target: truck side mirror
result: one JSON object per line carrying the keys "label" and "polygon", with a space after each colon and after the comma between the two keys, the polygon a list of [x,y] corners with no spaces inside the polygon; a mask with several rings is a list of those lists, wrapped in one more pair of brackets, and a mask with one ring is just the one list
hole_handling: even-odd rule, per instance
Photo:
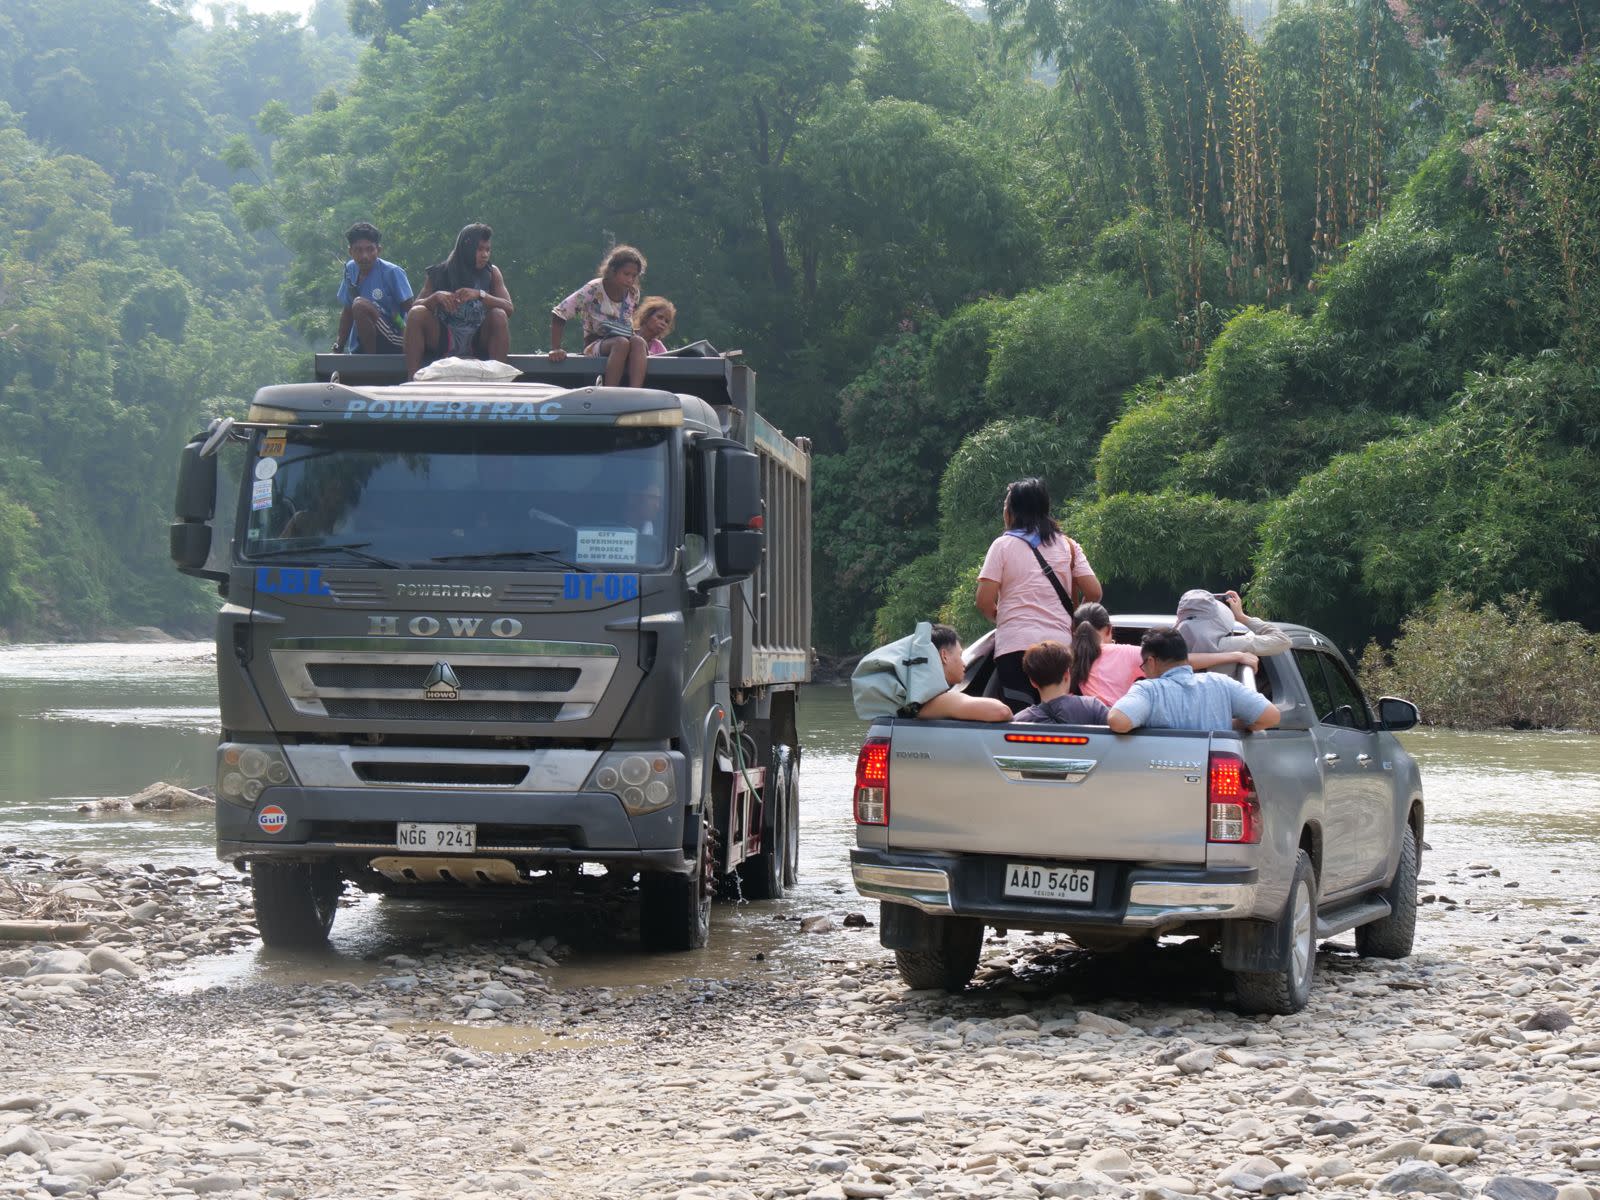
{"label": "truck side mirror", "polygon": [[758,456],[739,445],[719,445],[713,451],[713,533],[712,544],[715,575],[700,584],[706,588],[741,582],[750,577],[759,565],[764,548],[764,518],[761,494]]}
{"label": "truck side mirror", "polygon": [[1398,732],[1410,729],[1417,725],[1420,720],[1419,709],[1411,702],[1402,698],[1384,697],[1378,700],[1378,714],[1381,727],[1387,731]]}
{"label": "truck side mirror", "polygon": [[179,571],[192,576],[218,581],[225,579],[225,575],[205,569],[210,553],[212,537],[210,522],[215,514],[218,477],[218,461],[216,455],[203,453],[208,443],[205,438],[195,438],[185,446],[180,459],[174,504],[175,521],[169,526],[169,550],[172,560]]}

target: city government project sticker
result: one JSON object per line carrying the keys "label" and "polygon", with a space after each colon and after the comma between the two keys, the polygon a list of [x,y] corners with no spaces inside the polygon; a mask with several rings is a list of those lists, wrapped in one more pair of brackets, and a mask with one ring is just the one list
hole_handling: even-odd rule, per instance
{"label": "city government project sticker", "polygon": [[271,507],[273,500],[273,483],[270,478],[255,480],[252,484],[252,498],[251,507],[252,511],[261,511]]}
{"label": "city government project sticker", "polygon": [[276,834],[282,831],[287,825],[287,815],[284,809],[274,803],[262,808],[257,816],[257,822],[262,831],[269,834]]}
{"label": "city government project sticker", "polygon": [[632,529],[607,529],[579,528],[577,532],[576,551],[575,557],[581,562],[630,564],[636,561],[638,534]]}

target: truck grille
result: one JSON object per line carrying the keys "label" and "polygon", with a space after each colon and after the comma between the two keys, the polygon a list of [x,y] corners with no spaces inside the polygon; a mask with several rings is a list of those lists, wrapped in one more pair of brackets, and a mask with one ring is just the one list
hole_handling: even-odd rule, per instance
{"label": "truck grille", "polygon": [[618,667],[618,648],[608,644],[536,640],[474,641],[434,638],[285,638],[270,644],[270,659],[293,709],[308,716],[357,721],[402,721],[457,726],[466,723],[543,723],[582,720],[592,715]]}
{"label": "truck grille", "polygon": [[328,698],[322,702],[329,717],[364,720],[511,722],[520,723],[554,721],[564,706],[559,703],[476,701],[433,701],[425,700]]}
{"label": "truck grille", "polygon": [[[423,689],[431,667],[426,665],[311,663],[306,670],[316,687],[356,691],[387,690],[416,692]],[[454,668],[462,689],[476,691],[565,693],[571,691],[580,677],[579,669],[563,667],[520,667],[463,665]]]}

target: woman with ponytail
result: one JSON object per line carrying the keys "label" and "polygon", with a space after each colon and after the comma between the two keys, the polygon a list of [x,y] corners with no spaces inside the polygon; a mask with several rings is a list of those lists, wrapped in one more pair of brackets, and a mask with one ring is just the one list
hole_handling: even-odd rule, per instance
{"label": "woman with ponytail", "polygon": [[1070,694],[1094,697],[1109,707],[1122,698],[1143,675],[1140,646],[1116,643],[1108,610],[1100,603],[1090,602],[1080,605],[1074,612],[1075,625],[1072,640],[1073,662],[1068,682]]}

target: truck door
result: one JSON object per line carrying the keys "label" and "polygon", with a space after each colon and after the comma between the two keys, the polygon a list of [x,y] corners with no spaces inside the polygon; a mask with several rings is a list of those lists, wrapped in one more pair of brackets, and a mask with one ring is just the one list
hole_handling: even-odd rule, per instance
{"label": "truck door", "polygon": [[1376,761],[1375,736],[1370,716],[1358,689],[1332,656],[1320,650],[1297,649],[1293,652],[1313,707],[1316,753],[1323,776],[1325,821],[1321,894],[1329,898],[1353,892],[1381,872],[1386,860],[1386,834],[1374,828],[1374,782],[1382,779],[1381,766]]}

